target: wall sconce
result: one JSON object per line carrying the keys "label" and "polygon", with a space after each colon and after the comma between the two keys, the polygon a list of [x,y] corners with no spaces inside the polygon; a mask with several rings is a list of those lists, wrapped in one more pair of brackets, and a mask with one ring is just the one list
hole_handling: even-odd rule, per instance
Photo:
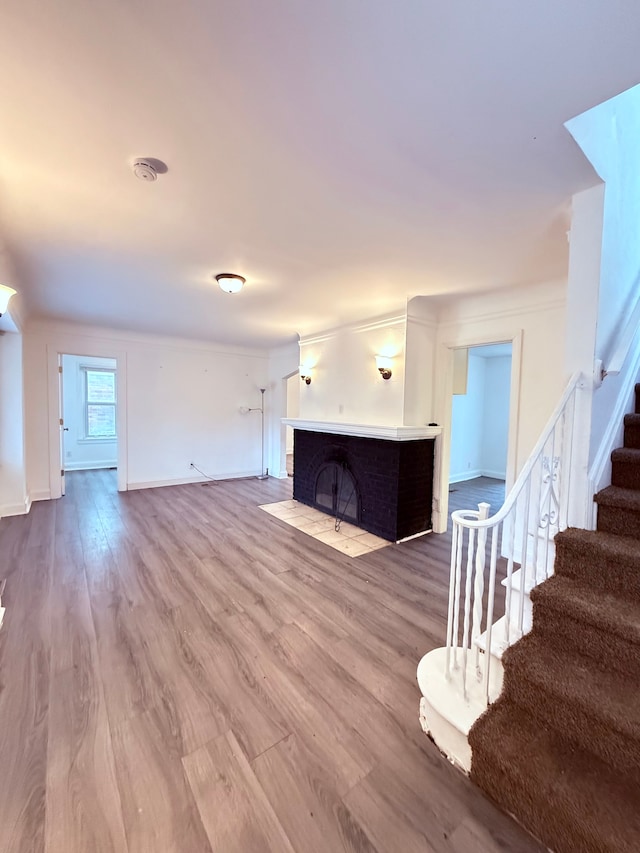
{"label": "wall sconce", "polygon": [[0,318],[7,309],[10,298],[18,291],[8,286],[0,284]]}
{"label": "wall sconce", "polygon": [[311,385],[311,368],[306,367],[303,365],[299,366],[300,377],[303,382],[307,385]]}
{"label": "wall sconce", "polygon": [[378,355],[374,358],[376,358],[376,365],[383,379],[386,380],[390,379],[392,375],[392,366],[393,362],[392,358]]}

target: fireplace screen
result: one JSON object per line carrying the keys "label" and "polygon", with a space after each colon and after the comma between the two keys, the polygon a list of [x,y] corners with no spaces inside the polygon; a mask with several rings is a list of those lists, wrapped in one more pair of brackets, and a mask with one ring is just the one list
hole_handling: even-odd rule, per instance
{"label": "fireplace screen", "polygon": [[315,505],[342,520],[357,522],[359,518],[358,505],[359,505],[357,485],[355,479],[346,465],[335,462],[329,462],[321,468],[316,479],[315,498]]}

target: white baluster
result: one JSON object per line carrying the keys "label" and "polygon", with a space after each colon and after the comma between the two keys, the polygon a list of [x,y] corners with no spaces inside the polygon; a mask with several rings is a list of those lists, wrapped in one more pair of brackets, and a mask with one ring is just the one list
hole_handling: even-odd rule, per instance
{"label": "white baluster", "polygon": [[488,610],[487,608],[485,663],[484,685],[486,702],[489,703],[489,682],[491,662],[491,649],[493,622],[495,595],[495,584],[497,560],[497,547],[498,541],[499,525],[492,528],[489,580],[488,598],[487,600]]}
{"label": "white baluster", "polygon": [[457,668],[458,664],[457,656],[459,637],[460,590],[461,584],[461,571],[464,530],[465,529],[461,528],[459,537],[457,542],[455,570],[455,596],[453,626],[453,654],[454,668]]}
{"label": "white baluster", "polygon": [[[480,527],[478,533],[475,566],[475,573],[472,632],[472,643],[479,637],[482,631],[483,607],[484,577],[486,542],[486,528]],[[483,502],[478,505],[479,509],[479,520],[486,520],[490,509],[490,504]],[[479,662],[479,649],[476,644],[476,677],[481,678]]]}
{"label": "white baluster", "polygon": [[463,635],[463,661],[462,665],[463,683],[463,695],[467,699],[467,666],[469,642],[469,621],[471,605],[471,594],[473,571],[473,557],[475,537],[475,531],[472,527],[469,531],[469,539],[467,553],[466,578],[465,589],[464,612]]}

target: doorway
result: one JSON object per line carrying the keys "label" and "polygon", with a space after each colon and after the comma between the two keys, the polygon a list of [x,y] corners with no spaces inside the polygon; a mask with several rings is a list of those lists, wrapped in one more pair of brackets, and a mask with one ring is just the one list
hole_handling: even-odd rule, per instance
{"label": "doorway", "polygon": [[47,344],[49,403],[49,497],[55,499],[65,494],[67,484],[66,474],[77,479],[83,477],[70,472],[104,470],[102,479],[110,490],[127,491],[126,380],[126,355],[124,351],[98,346],[93,352],[74,346],[70,340],[68,345]]}
{"label": "doorway", "polygon": [[63,354],[60,359],[62,369],[60,373],[61,389],[61,451],[63,478],[71,471],[106,469],[117,469],[117,405],[116,400],[117,378],[117,365],[115,359]]}
{"label": "doorway", "polygon": [[[512,342],[458,348],[454,355],[454,383],[452,400],[449,478],[449,494],[453,495],[462,488],[459,484],[464,483],[466,492],[472,487],[474,503],[486,499],[491,505],[492,514],[496,512],[504,501],[508,465],[512,364]],[[453,496],[450,504],[456,504]]]}

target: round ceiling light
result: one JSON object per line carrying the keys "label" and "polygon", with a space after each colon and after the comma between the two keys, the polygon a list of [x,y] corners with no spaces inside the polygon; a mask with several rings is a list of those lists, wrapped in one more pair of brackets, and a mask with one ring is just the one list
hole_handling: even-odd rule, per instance
{"label": "round ceiling light", "polygon": [[228,293],[236,293],[240,291],[247,280],[240,275],[228,273],[221,273],[214,276],[222,290]]}

